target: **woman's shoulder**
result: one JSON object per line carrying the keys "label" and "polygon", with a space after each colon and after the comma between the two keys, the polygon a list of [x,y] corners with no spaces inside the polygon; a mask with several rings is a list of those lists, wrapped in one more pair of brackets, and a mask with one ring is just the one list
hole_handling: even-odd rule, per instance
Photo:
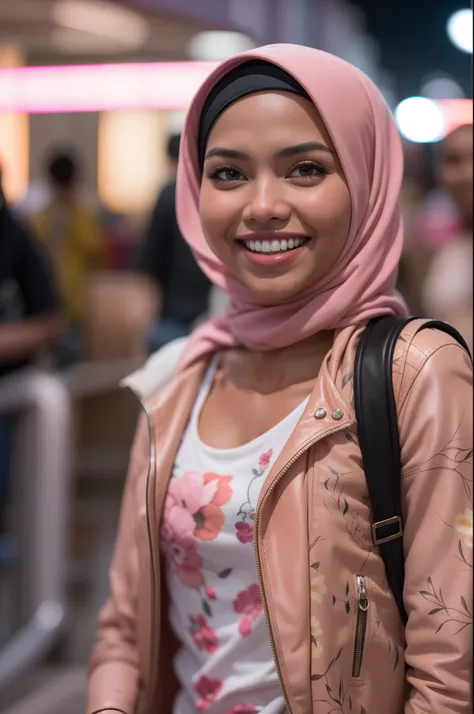
{"label": "woman's shoulder", "polygon": [[424,327],[428,320],[420,319],[411,322],[405,327],[395,348],[393,367],[393,381],[398,410],[402,409],[407,397],[416,381],[426,378],[427,382],[434,380],[444,380],[454,388],[459,381],[460,373],[472,373],[472,365],[469,355],[459,342],[452,336],[440,329]]}
{"label": "woman's shoulder", "polygon": [[177,369],[187,343],[188,338],[184,337],[172,341],[151,355],[142,367],[132,373],[122,380],[121,385],[129,388],[138,396],[140,400],[146,400],[150,398],[171,381],[177,372]]}

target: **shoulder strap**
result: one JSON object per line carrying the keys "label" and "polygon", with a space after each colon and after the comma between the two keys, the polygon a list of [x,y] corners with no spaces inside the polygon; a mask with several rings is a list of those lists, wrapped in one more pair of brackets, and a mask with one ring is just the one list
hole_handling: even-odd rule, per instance
{"label": "shoulder strap", "polygon": [[[401,501],[401,454],[398,429],[397,411],[393,389],[392,372],[393,355],[397,341],[406,325],[417,317],[384,316],[371,321],[363,333],[357,349],[354,370],[354,403],[358,429],[358,439],[372,507],[372,532],[375,545],[379,546],[381,555],[385,563],[387,579],[396,601],[402,620],[406,625],[407,617],[403,600],[404,573],[403,528]],[[424,322],[419,329],[436,328],[451,335],[469,352],[467,345],[459,333],[447,323],[432,320]]]}

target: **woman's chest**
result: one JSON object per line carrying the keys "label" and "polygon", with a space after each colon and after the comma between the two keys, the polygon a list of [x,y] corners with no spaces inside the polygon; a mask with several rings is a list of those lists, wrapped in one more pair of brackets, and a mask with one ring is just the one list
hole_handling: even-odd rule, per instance
{"label": "woman's chest", "polygon": [[199,431],[203,442],[222,449],[233,448],[253,441],[269,431],[285,419],[311,392],[311,385],[295,385],[283,390],[267,393],[262,389],[241,389],[230,384],[214,385],[203,406],[199,418]]}

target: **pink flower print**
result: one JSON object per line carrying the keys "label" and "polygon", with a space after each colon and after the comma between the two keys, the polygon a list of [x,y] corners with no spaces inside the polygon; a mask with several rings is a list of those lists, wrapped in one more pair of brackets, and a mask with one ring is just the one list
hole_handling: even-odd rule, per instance
{"label": "pink flower print", "polygon": [[225,714],[256,714],[259,710],[258,708],[250,704],[237,704]]}
{"label": "pink flower print", "polygon": [[202,573],[203,561],[196,549],[196,545],[192,544],[187,547],[182,545],[177,541],[166,538],[162,531],[162,540],[161,544],[167,558],[172,571],[184,586],[193,589],[198,589],[205,585],[204,578]]}
{"label": "pink flower print", "polygon": [[214,601],[218,598],[217,597],[216,592],[214,588],[207,588],[206,590],[206,594],[209,600]]}
{"label": "pink flower print", "polygon": [[[194,516],[205,506],[212,502],[216,494],[219,485],[217,481],[205,481],[205,475],[199,472],[186,472],[180,477],[173,480],[170,484],[168,492],[168,498],[172,499],[175,512],[182,518],[186,516],[185,521],[187,533],[190,529],[194,536],[195,524],[195,520]],[[174,524],[179,528],[176,532],[180,532],[185,529],[184,523],[180,528],[178,523]],[[191,526],[190,516],[193,522]]]}
{"label": "pink flower print", "polygon": [[269,449],[269,450],[261,455],[259,459],[259,467],[261,471],[264,471],[268,466],[270,462],[273,453],[272,449]]}
{"label": "pink flower print", "polygon": [[195,515],[203,506],[211,502],[217,490],[217,484],[204,484],[203,475],[197,472],[187,472],[182,476],[172,481],[169,487],[164,509],[162,536],[171,540],[177,540],[183,547],[188,547],[194,544],[196,540],[195,530],[196,526]]}
{"label": "pink flower print", "polygon": [[162,547],[169,560],[172,571],[186,587],[198,589],[204,585],[204,578],[202,573],[203,561],[197,550],[197,538],[204,540],[212,540],[216,538],[224,522],[224,515],[220,507],[231,498],[232,492],[229,483],[232,477],[215,474],[204,474],[197,472],[185,472],[182,476],[171,481],[165,503],[161,533]]}
{"label": "pink flower print", "polygon": [[194,642],[199,649],[211,654],[217,650],[217,638],[214,629],[208,625],[206,619],[203,615],[199,615],[196,617],[190,616],[190,629]]}
{"label": "pink flower print", "polygon": [[253,525],[244,521],[242,521],[235,524],[235,527],[237,531],[236,535],[239,541],[243,544],[251,543],[253,540]]}
{"label": "pink flower print", "polygon": [[211,502],[203,506],[195,516],[196,528],[196,537],[202,540],[207,541],[215,540],[219,534],[224,524],[225,517],[221,507],[230,501],[232,494],[232,490],[230,486],[231,476],[221,476],[215,473],[205,473],[203,476],[206,487],[214,489],[214,493]]}
{"label": "pink flower print", "polygon": [[233,603],[234,610],[238,613],[243,615],[240,620],[239,625],[239,632],[244,638],[251,633],[253,624],[263,612],[263,607],[261,599],[260,589],[257,584],[253,584],[247,590],[239,592]]}
{"label": "pink flower print", "polygon": [[199,698],[197,704],[198,711],[203,712],[212,704],[216,701],[217,697],[223,686],[222,681],[211,679],[205,675],[202,675],[195,685],[195,688]]}

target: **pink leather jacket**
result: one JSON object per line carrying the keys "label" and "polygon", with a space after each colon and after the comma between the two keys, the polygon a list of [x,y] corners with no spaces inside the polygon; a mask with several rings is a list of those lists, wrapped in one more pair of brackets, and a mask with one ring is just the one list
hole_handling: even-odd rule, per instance
{"label": "pink leather jacket", "polygon": [[[384,565],[372,541],[370,505],[361,461],[352,402],[352,371],[360,328],[349,327],[338,332],[302,418],[263,486],[256,517],[255,557],[274,658],[288,710],[293,714],[467,714],[471,711],[470,696],[473,616],[472,577],[473,560],[472,503],[472,371],[468,356],[449,336],[429,329],[416,335],[417,322],[407,326],[396,349],[393,377],[398,409],[403,469],[404,546],[406,561],[405,603],[409,618],[405,630],[386,580]],[[115,554],[111,570],[111,595],[99,617],[98,638],[90,662],[87,714],[102,712],[169,714],[175,685],[170,664],[175,648],[167,618],[167,597],[159,549],[159,522],[173,460],[207,364],[198,362],[144,402],[147,418],[141,419],[132,453]]]}

